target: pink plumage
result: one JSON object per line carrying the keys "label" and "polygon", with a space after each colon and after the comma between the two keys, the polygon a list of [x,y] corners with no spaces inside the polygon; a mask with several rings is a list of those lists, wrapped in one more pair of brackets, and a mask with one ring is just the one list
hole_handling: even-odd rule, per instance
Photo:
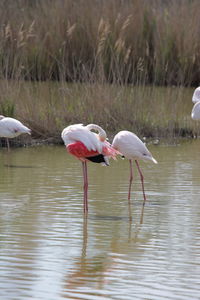
{"label": "pink plumage", "polygon": [[[102,160],[104,156],[105,164],[109,165],[108,164],[108,162],[105,157],[111,157],[114,159],[116,159],[116,155],[119,154],[120,154],[117,150],[113,149],[110,144],[106,141],[103,143],[102,150],[101,152],[92,150],[88,150],[88,149],[82,142],[78,141],[76,142],[75,142],[66,146],[68,152],[73,155],[77,158],[82,161],[90,160],[90,158],[100,156],[98,155],[102,155]],[[96,161],[97,163],[100,161]]]}
{"label": "pink plumage", "polygon": [[[112,147],[108,141],[106,141],[106,132],[99,126],[95,124],[91,124],[84,126],[81,124],[74,124],[76,125],[71,125],[65,128],[62,132],[61,136],[66,146],[67,151],[81,161],[82,161],[84,182],[84,212],[88,212],[88,202],[87,197],[88,189],[87,166],[87,162],[90,161],[96,163],[100,163],[104,165],[109,165],[109,157],[115,159],[120,152]],[[99,132],[97,133],[93,132],[92,130]]]}

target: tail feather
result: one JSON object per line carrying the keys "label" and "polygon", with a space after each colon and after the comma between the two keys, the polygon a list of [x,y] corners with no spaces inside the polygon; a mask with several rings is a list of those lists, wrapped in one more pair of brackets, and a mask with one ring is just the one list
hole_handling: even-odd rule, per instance
{"label": "tail feather", "polygon": [[101,163],[107,166],[109,166],[109,163],[108,158],[101,154],[97,155],[88,157],[85,157],[86,159],[91,161],[92,162],[97,163]]}
{"label": "tail feather", "polygon": [[105,141],[104,143],[103,150],[103,154],[109,157],[111,157],[115,160],[116,160],[116,156],[118,155],[122,155],[119,151],[113,148],[109,142]]}

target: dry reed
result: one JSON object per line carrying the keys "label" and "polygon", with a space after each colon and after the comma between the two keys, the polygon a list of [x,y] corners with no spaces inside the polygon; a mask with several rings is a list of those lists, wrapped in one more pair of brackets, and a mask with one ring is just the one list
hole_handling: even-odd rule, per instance
{"label": "dry reed", "polygon": [[87,0],[59,0],[55,1],[49,0],[44,1],[9,0],[0,2],[0,57],[1,67],[0,78],[43,80],[92,81],[141,84],[178,85],[197,85],[200,80],[200,37],[199,33],[200,23],[199,17],[200,9],[198,0],[189,1],[133,0],[103,0],[99,1]]}
{"label": "dry reed", "polygon": [[61,142],[60,133],[62,129],[70,124],[79,123],[87,124],[90,123],[96,123],[102,126],[107,131],[110,136],[120,130],[126,129],[134,132],[141,137],[145,136],[149,138],[160,138],[189,137],[200,136],[200,127],[197,122],[193,121],[190,116],[192,107],[191,96],[194,89],[175,87],[135,86],[124,86],[104,84],[83,84],[59,82],[40,82],[12,81],[0,81],[0,88],[2,92],[0,96],[0,104],[1,110],[4,114],[14,116],[22,121],[33,130],[33,138],[57,142]]}
{"label": "dry reed", "polygon": [[[0,102],[1,113],[14,116],[26,122],[33,130],[33,137],[46,139],[50,137],[59,139],[60,133],[63,127],[71,123],[85,123],[95,122],[100,124],[107,130],[111,132],[126,128],[142,135],[155,137],[160,136],[192,136],[200,134],[196,123],[190,119],[191,103],[191,89],[184,90],[183,86],[199,85],[200,79],[200,37],[199,33],[200,23],[200,11],[199,0],[172,1],[154,0],[103,0],[99,1],[89,0],[44,0],[31,1],[25,0],[8,0],[0,2],[0,85],[1,89]],[[173,88],[168,86],[177,86]]]}

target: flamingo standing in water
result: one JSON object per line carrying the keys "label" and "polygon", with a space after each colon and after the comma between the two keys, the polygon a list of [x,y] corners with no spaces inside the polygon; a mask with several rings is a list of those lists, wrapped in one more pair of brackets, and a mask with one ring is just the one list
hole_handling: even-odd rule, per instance
{"label": "flamingo standing in water", "polygon": [[7,141],[7,144],[8,150],[10,149],[9,142],[8,138],[13,138],[18,136],[22,134],[22,133],[26,133],[31,134],[31,130],[19,121],[13,118],[7,117],[2,116],[4,115],[0,115],[0,137],[5,137]]}
{"label": "flamingo standing in water", "polygon": [[[106,132],[99,126],[95,124],[91,124],[84,126],[81,124],[74,124],[76,125],[71,125],[67,127],[62,131],[61,136],[68,152],[74,156],[82,162],[84,183],[84,213],[88,213],[88,183],[87,166],[87,162],[90,161],[96,163],[101,163],[104,165],[108,166],[109,162],[108,158],[111,157],[115,160],[116,155],[120,153],[111,146],[106,140]],[[98,134],[92,131],[91,130],[98,132]]]}
{"label": "flamingo standing in water", "polygon": [[140,176],[142,187],[143,195],[144,199],[143,204],[144,206],[146,199],[146,197],[144,189],[144,177],[141,170],[139,166],[138,159],[147,160],[151,161],[157,164],[157,162],[147,148],[143,142],[133,133],[129,131],[120,131],[120,132],[116,134],[114,138],[112,143],[112,147],[119,151],[125,158],[129,159],[130,168],[129,189],[128,196],[129,206],[130,204],[130,200],[131,188],[133,177],[132,160],[135,160],[136,165]]}
{"label": "flamingo standing in water", "polygon": [[194,104],[191,115],[192,119],[197,120],[199,120],[200,118],[200,87],[196,88],[194,92],[192,97],[192,101]]}

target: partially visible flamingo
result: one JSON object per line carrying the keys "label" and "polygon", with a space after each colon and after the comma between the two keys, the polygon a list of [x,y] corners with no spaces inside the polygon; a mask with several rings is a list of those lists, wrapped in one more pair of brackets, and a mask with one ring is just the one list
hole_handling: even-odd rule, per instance
{"label": "partially visible flamingo", "polygon": [[7,141],[7,144],[8,150],[10,149],[9,142],[8,138],[13,138],[18,136],[22,134],[23,133],[31,134],[31,130],[19,121],[13,118],[7,117],[2,116],[4,115],[0,115],[0,137],[5,137]]}
{"label": "partially visible flamingo", "polygon": [[200,101],[200,87],[197,87],[194,92],[192,98],[192,102],[194,103],[198,103],[196,102]]}
{"label": "partially visible flamingo", "polygon": [[192,97],[192,101],[194,104],[191,115],[192,119],[197,120],[199,120],[200,118],[200,87],[196,88],[194,92]]}
{"label": "partially visible flamingo", "polygon": [[[109,162],[108,158],[111,157],[114,159],[119,152],[113,148],[106,140],[106,132],[99,126],[95,124],[91,124],[84,126],[81,124],[75,124],[67,127],[62,131],[61,136],[68,152],[74,156],[82,162],[84,183],[84,213],[88,213],[88,181],[87,166],[87,162],[90,161],[96,163],[101,163],[104,165],[108,166]],[[92,131],[91,130],[98,132],[98,134]]]}
{"label": "partially visible flamingo", "polygon": [[193,107],[191,115],[192,119],[196,120],[200,120],[200,100],[198,103],[197,101]]}
{"label": "partially visible flamingo", "polygon": [[144,199],[143,204],[144,206],[146,199],[146,197],[144,189],[144,177],[141,170],[139,166],[138,159],[147,160],[151,161],[157,164],[157,162],[147,148],[143,142],[133,133],[129,131],[120,131],[120,132],[116,134],[114,138],[112,143],[112,147],[119,151],[121,153],[122,153],[125,158],[129,159],[130,168],[129,189],[128,196],[129,206],[130,204],[131,187],[133,178],[132,160],[135,160],[136,165],[140,176],[142,187],[143,195]]}

